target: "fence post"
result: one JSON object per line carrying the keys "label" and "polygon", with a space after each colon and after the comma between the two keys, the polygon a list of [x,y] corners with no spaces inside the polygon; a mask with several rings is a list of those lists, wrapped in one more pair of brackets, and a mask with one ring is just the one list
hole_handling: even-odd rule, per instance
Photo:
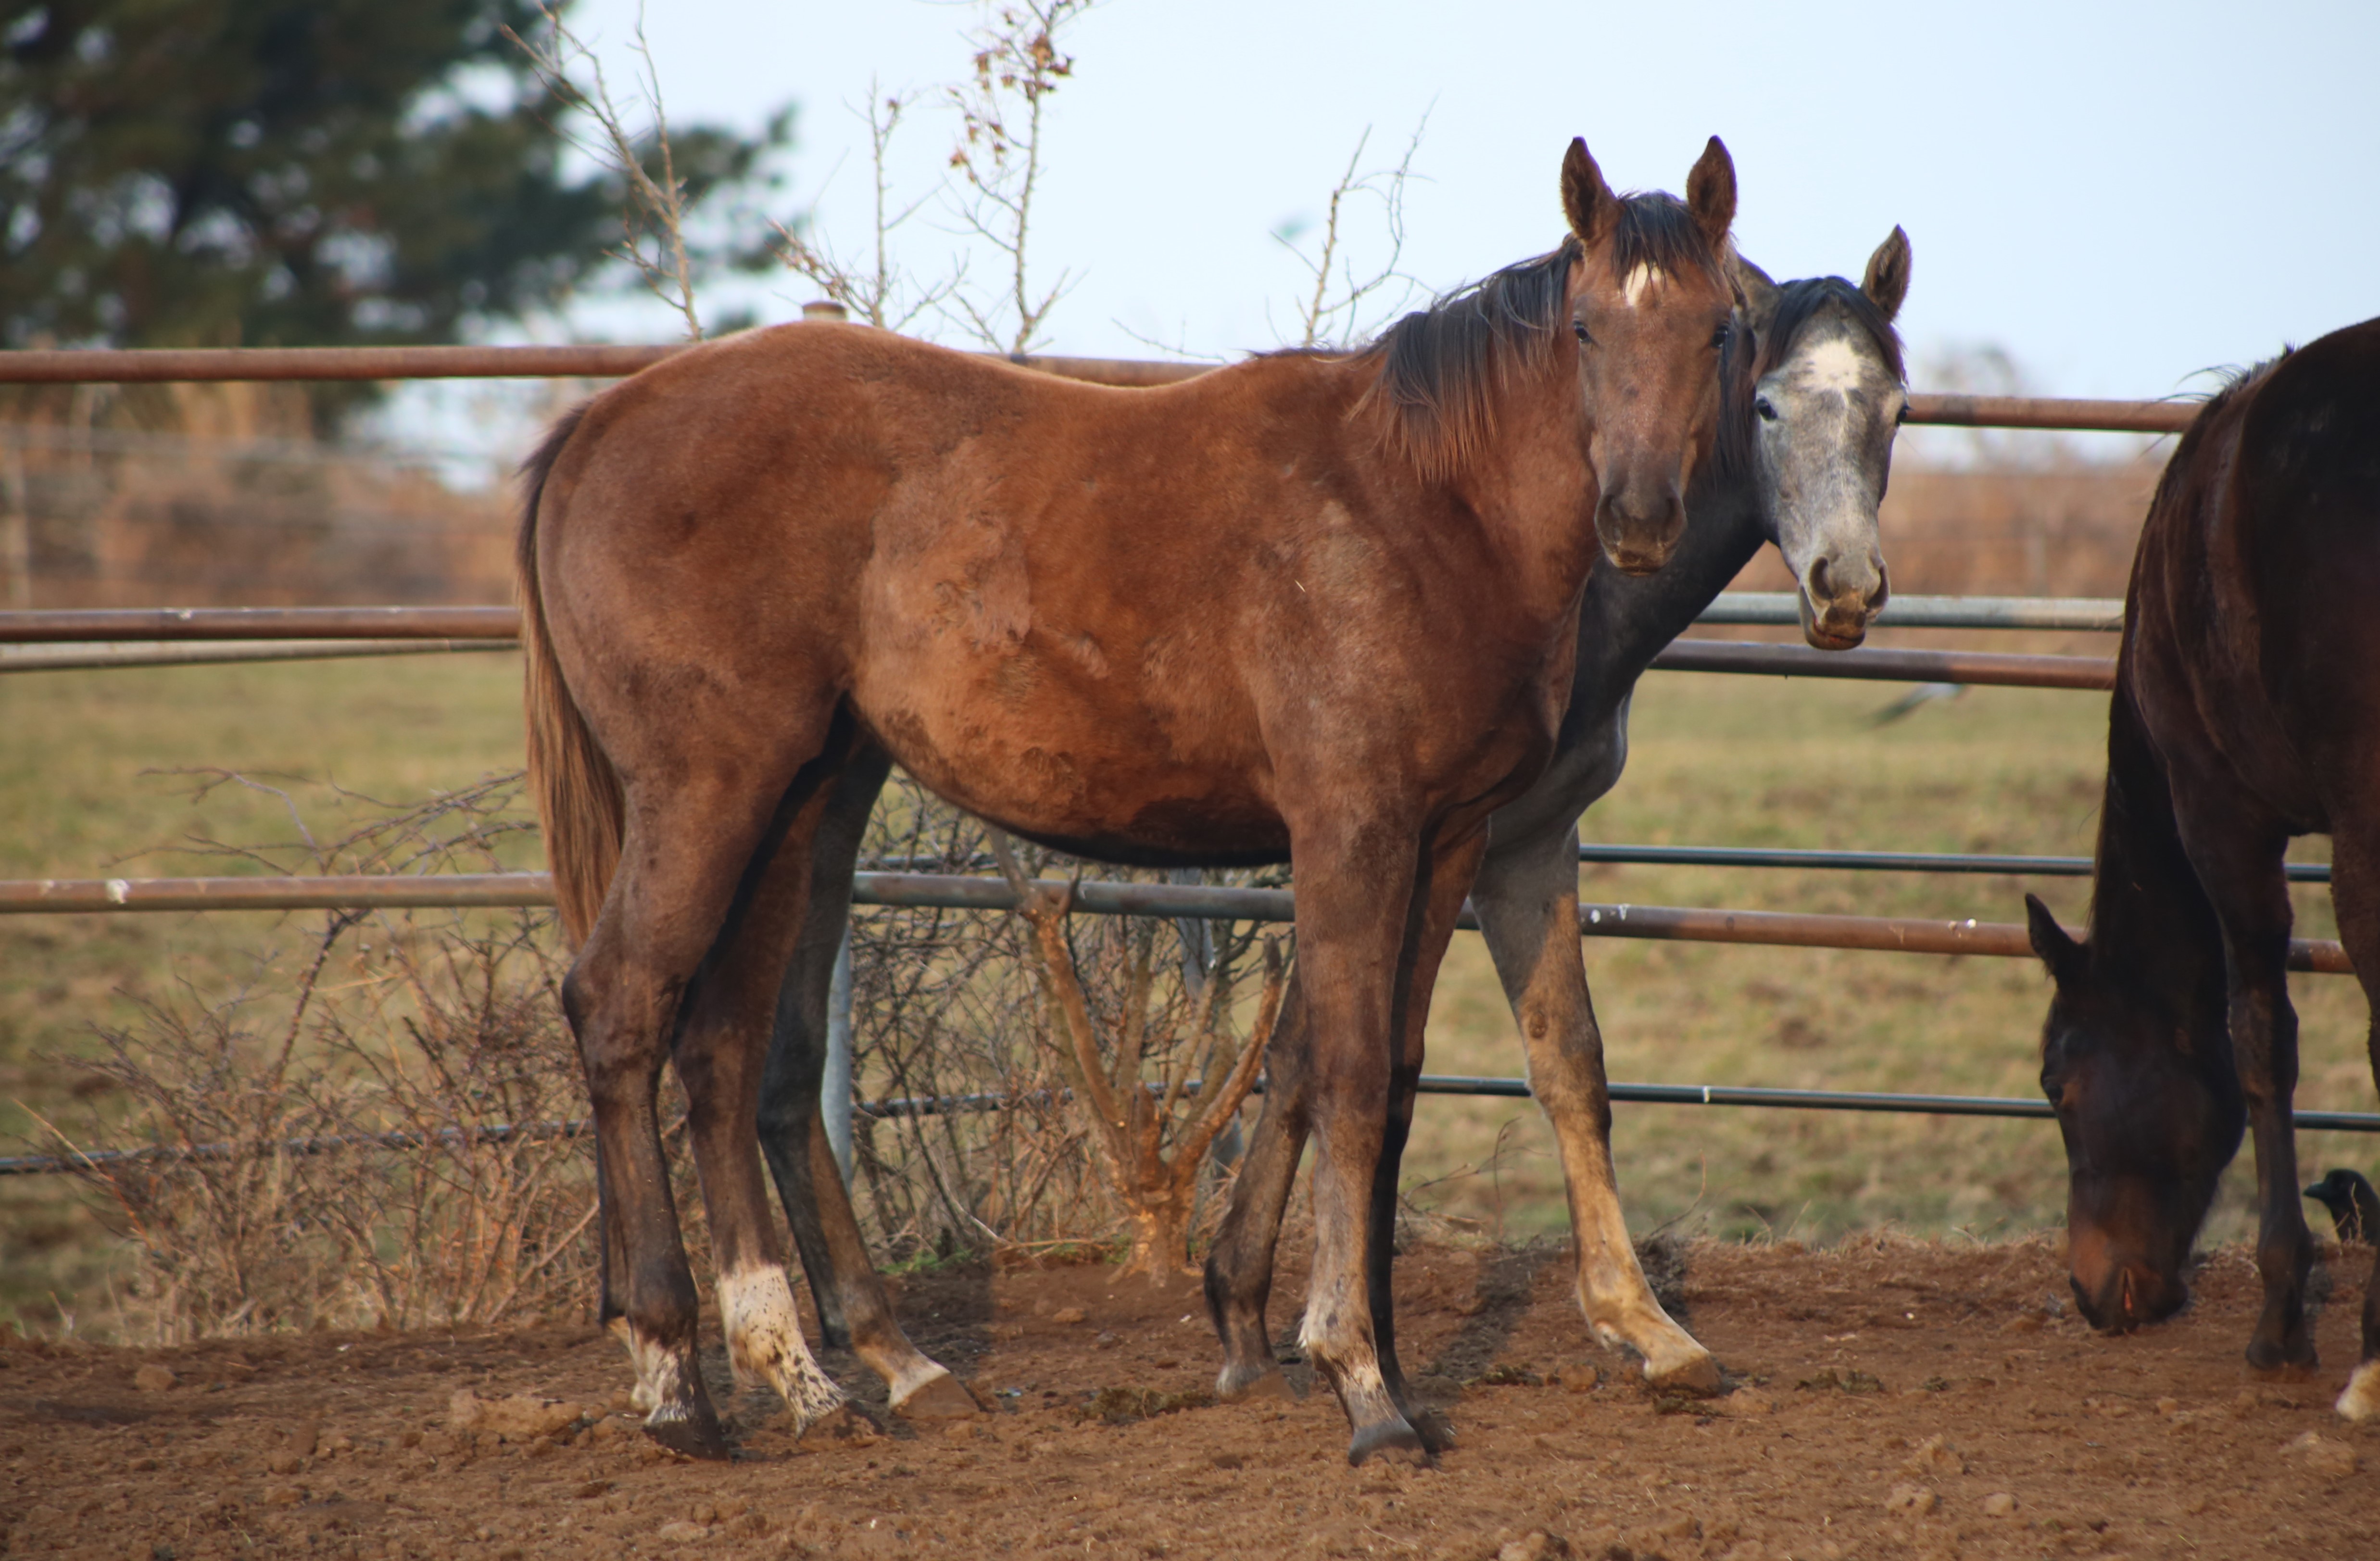
{"label": "fence post", "polygon": [[830,991],[825,1066],[821,1083],[821,1110],[827,1137],[845,1189],[850,1188],[853,1172],[853,982],[850,930],[847,919],[832,971]]}

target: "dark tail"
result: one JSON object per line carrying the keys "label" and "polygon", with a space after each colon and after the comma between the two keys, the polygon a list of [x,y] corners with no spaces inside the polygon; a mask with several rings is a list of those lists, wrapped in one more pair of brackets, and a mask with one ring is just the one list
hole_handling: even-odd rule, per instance
{"label": "dark tail", "polygon": [[539,514],[548,475],[587,412],[584,405],[562,417],[521,469],[526,495],[516,555],[516,590],[525,657],[528,774],[541,822],[562,927],[568,946],[577,949],[590,932],[617,865],[624,829],[624,802],[615,770],[594,741],[555,661],[547,630],[537,571]]}

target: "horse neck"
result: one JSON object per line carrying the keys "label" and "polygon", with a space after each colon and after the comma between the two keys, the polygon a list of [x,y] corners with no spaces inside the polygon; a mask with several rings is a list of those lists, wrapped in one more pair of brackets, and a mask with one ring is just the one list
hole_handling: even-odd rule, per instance
{"label": "horse neck", "polygon": [[1440,484],[1447,501],[1475,517],[1492,538],[1512,573],[1511,609],[1516,612],[1564,618],[1574,610],[1599,551],[1593,518],[1600,491],[1586,454],[1587,434],[1581,425],[1575,374],[1565,355],[1556,353],[1547,369],[1512,376],[1500,383],[1480,447]]}
{"label": "horse neck", "polygon": [[2180,841],[2168,778],[2138,710],[2126,678],[2119,676],[2110,712],[2107,773],[2095,860],[2093,898],[2087,943],[2094,969],[2107,972],[2140,990],[2169,995],[2182,1001],[2185,1021],[2218,1023],[2224,1008],[2224,955],[2218,922]]}

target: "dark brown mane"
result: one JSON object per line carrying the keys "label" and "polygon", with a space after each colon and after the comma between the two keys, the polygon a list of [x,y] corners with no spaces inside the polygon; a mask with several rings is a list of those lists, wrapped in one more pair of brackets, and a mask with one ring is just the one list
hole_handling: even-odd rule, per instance
{"label": "dark brown mane", "polygon": [[[1553,252],[1509,266],[1397,321],[1358,357],[1377,367],[1378,375],[1363,404],[1383,407],[1386,442],[1427,478],[1442,478],[1463,466],[1493,430],[1492,393],[1509,384],[1512,376],[1541,370],[1564,322],[1570,268],[1583,254],[1579,238],[1569,235]],[[1612,239],[1613,274],[1626,276],[1642,265],[1662,272],[1724,278],[1721,258],[1706,241],[1689,207],[1670,194],[1653,191],[1621,198]]]}
{"label": "dark brown mane", "polygon": [[1830,308],[1841,310],[1872,339],[1895,379],[1906,381],[1902,345],[1891,321],[1858,285],[1838,275],[1797,280],[1780,285],[1775,318],[1756,340],[1747,342],[1748,332],[1732,333],[1724,350],[1721,370],[1724,404],[1715,456],[1720,473],[1733,478],[1748,471],[1754,437],[1753,393],[1757,381],[1779,364],[1802,328]]}

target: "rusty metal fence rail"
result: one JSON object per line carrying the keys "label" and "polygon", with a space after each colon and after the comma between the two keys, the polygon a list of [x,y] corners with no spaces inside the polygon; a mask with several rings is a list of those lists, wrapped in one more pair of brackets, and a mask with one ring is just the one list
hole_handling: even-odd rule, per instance
{"label": "rusty metal fence rail", "polygon": [[[0,612],[0,671],[513,649],[518,623],[511,607],[203,609]],[[572,345],[0,352],[0,384],[617,377],[634,373],[687,346]],[[0,880],[0,914],[536,907],[552,902],[547,874],[370,877]],[[2025,928],[2010,924],[1583,902],[1582,936],[2030,958]],[[1654,660],[1658,670],[2091,690],[2112,687],[2111,659],[1902,649],[1824,653],[1796,647],[1681,640]],[[1937,426],[2173,434],[2190,426],[2197,403],[1913,394],[1907,420]],[[1613,1083],[1618,1101],[2046,1119],[2046,1101],[1713,1085]],[[1886,611],[1883,626],[2105,632],[2121,627],[2121,602],[2102,599],[1900,598]],[[1582,848],[1586,860],[2072,874],[2082,859],[1971,858],[1894,853],[1794,853],[1613,846]],[[1075,886],[1075,908],[1091,914],[1287,922],[1294,915],[1290,890],[1088,881]],[[1014,892],[1004,879],[894,872],[856,875],[855,903],[997,911],[1014,908]],[[1190,380],[1210,365],[1044,357],[1011,359],[1027,368],[1102,385],[1144,388]],[[1791,595],[1734,592],[1713,604],[1701,620],[1711,624],[1792,624],[1799,611]],[[0,1177],[155,1160],[155,1150],[0,1159]],[[854,1110],[875,1117],[1001,1108],[995,1096],[854,1102]],[[293,1154],[419,1147],[419,1134],[296,1141],[273,1148]],[[1525,1096],[1525,1080],[1428,1075],[1423,1093]],[[2299,939],[2290,946],[2291,969],[2352,974],[2338,942]],[[450,1129],[481,1137],[575,1136],[585,1123],[554,1122]],[[2380,1132],[2380,1114],[2298,1112],[2300,1127]],[[2327,877],[2326,869],[2302,865],[2291,876]]]}

